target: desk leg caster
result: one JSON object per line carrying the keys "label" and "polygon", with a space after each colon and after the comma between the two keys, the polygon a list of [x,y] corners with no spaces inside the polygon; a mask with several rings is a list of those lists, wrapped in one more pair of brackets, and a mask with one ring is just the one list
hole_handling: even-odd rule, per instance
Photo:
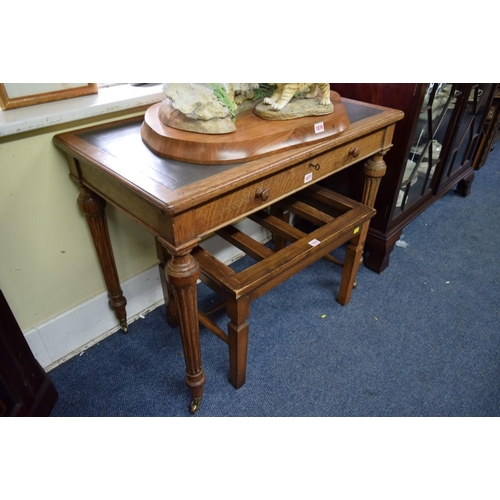
{"label": "desk leg caster", "polygon": [[121,320],[120,322],[120,326],[123,334],[127,334],[128,332],[128,325],[126,320]]}
{"label": "desk leg caster", "polygon": [[201,405],[202,399],[202,397],[196,397],[191,401],[190,408],[190,413],[192,414],[196,414],[198,411]]}

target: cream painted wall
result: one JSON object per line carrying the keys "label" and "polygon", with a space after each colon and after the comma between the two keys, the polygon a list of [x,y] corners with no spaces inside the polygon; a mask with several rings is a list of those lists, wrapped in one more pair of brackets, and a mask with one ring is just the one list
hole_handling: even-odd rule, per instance
{"label": "cream painted wall", "polygon": [[[56,131],[20,135],[3,138],[0,143],[0,286],[23,332],[50,319],[104,291],[105,287],[86,222],[77,205],[78,189],[69,178],[66,160],[60,151],[55,148],[52,141],[54,135],[70,129],[60,129]],[[109,205],[107,211],[108,223],[119,275],[122,281],[152,266],[157,262],[153,237],[137,224]]]}

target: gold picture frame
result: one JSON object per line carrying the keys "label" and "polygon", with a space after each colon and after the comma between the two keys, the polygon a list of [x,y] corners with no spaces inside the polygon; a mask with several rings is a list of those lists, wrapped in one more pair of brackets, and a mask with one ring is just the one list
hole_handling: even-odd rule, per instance
{"label": "gold picture frame", "polygon": [[95,94],[99,91],[96,83],[0,83],[0,106],[2,110],[6,110],[16,108],[49,102],[91,94]]}

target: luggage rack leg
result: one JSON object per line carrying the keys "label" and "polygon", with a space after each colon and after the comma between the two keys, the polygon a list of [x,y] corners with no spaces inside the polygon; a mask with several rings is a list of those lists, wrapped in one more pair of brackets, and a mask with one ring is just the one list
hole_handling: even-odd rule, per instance
{"label": "luggage rack leg", "polygon": [[237,389],[244,385],[246,378],[247,355],[248,349],[249,325],[247,321],[250,314],[250,301],[248,295],[235,300],[229,300],[227,304],[227,314],[230,319],[228,326],[228,335],[230,368],[230,374],[229,376],[231,384]]}
{"label": "luggage rack leg", "polygon": [[[218,235],[253,259],[256,263],[238,272],[221,262],[206,250],[199,246],[191,252],[200,265],[201,280],[224,300],[229,321],[226,333],[207,316],[211,311],[198,313],[199,322],[229,345],[229,381],[237,389],[245,385],[248,347],[250,306],[251,302],[314,262],[327,256],[336,248],[346,244],[345,261],[339,265],[343,268],[337,300],[342,305],[346,305],[350,300],[360,262],[369,222],[375,213],[374,209],[326,189],[317,187],[288,198],[272,206],[271,211],[261,210],[251,214],[249,218],[272,233],[278,243],[274,251],[233,226],[227,226],[217,231]],[[291,213],[307,222],[306,227],[301,229],[290,224]]]}

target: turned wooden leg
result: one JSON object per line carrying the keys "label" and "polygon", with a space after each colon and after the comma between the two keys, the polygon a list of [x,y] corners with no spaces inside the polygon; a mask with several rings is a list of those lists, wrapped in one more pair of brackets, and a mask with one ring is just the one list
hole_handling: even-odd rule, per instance
{"label": "turned wooden leg", "polygon": [[247,357],[248,347],[249,325],[246,320],[249,316],[250,312],[250,303],[248,295],[237,300],[228,300],[227,305],[227,314],[231,321],[228,324],[228,334],[230,373],[229,379],[232,385],[237,389],[244,385],[246,378]]}
{"label": "turned wooden leg", "polygon": [[170,326],[174,328],[179,326],[179,321],[178,308],[175,299],[173,288],[170,283],[167,282],[165,267],[170,258],[170,256],[157,239],[156,244],[157,255],[160,262],[159,265],[160,277],[166,309],[167,321]]}
{"label": "turned wooden leg", "polygon": [[[389,149],[388,148],[374,155],[372,158],[368,159],[364,166],[364,173],[365,177],[364,188],[362,198],[362,203],[370,207],[374,207],[381,180],[386,173],[387,167],[383,158]],[[365,224],[364,234],[362,237],[363,245],[366,238],[369,224]],[[360,263],[363,259],[362,252],[361,250]]]}
{"label": "turned wooden leg", "polygon": [[105,208],[106,204],[105,200],[91,190],[80,184],[80,194],[78,198],[78,204],[87,221],[94,243],[107,287],[110,307],[114,310],[116,316],[124,333],[128,331],[126,312],[126,300],[121,289],[109,235],[105,214]]}
{"label": "turned wooden leg", "polygon": [[388,150],[388,148],[375,155],[372,158],[368,159],[364,166],[365,181],[362,199],[362,203],[370,207],[374,207],[377,194],[382,177],[385,175],[387,167],[383,157]]}
{"label": "turned wooden leg", "polygon": [[192,398],[190,409],[191,413],[196,413],[201,404],[205,380],[205,376],[201,362],[201,353],[197,307],[197,291],[196,286],[199,275],[199,264],[189,253],[172,256],[165,267],[167,282],[171,285],[173,294],[178,308],[178,313],[186,370],[186,383],[190,390]]}

